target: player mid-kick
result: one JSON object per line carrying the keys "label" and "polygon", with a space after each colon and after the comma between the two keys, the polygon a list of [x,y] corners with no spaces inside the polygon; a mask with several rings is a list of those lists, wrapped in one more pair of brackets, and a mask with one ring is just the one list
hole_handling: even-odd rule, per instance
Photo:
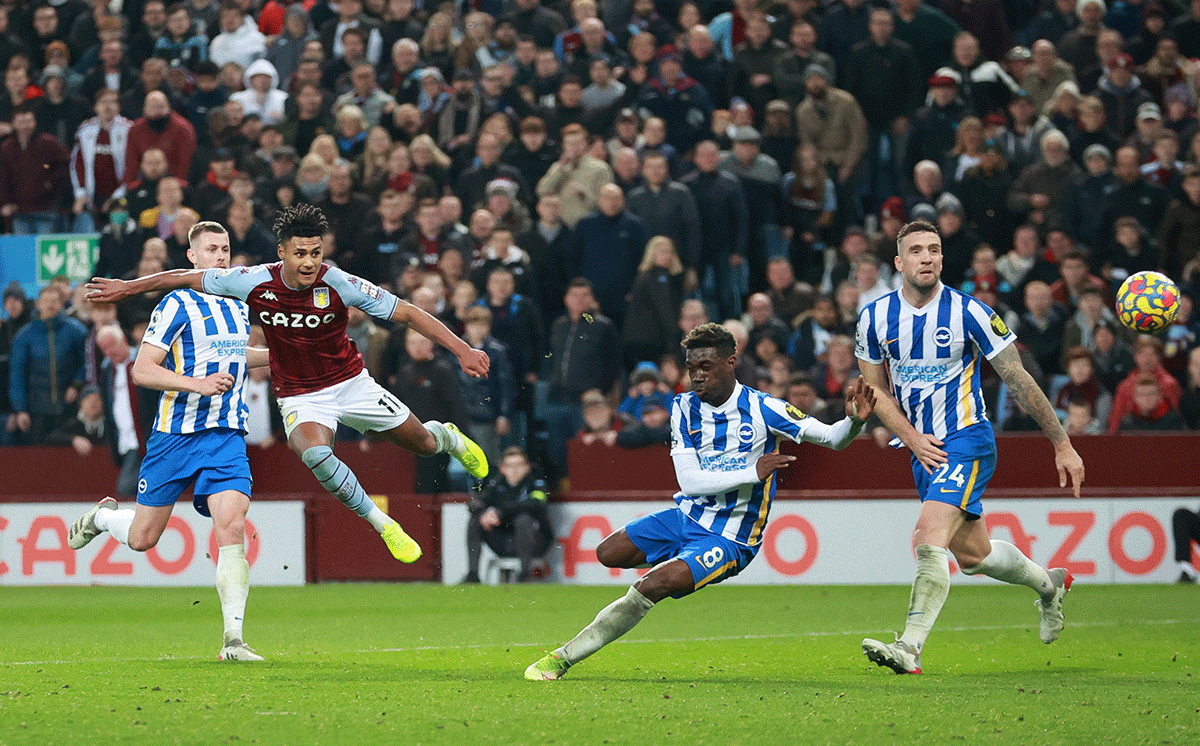
{"label": "player mid-kick", "polygon": [[334,434],[338,423],[379,436],[423,457],[449,451],[476,478],[486,477],[489,468],[483,451],[452,423],[420,422],[405,405],[368,375],[361,357],[346,335],[348,306],[357,306],[373,316],[410,326],[452,351],[467,374],[486,377],[490,363],[485,352],[473,349],[432,316],[371,283],[322,262],[321,238],[329,229],[322,211],[307,204],[286,208],[275,223],[280,263],[207,271],[172,270],[128,281],[97,278],[87,285],[94,302],[116,302],[138,293],[183,288],[242,299],[250,306],[252,323],[262,324],[270,352],[271,375],[290,447],[315,474],[322,486],[377,529],[395,558],[407,563],[418,560],[422,550],[398,525],[369,499],[353,472],[333,454]]}

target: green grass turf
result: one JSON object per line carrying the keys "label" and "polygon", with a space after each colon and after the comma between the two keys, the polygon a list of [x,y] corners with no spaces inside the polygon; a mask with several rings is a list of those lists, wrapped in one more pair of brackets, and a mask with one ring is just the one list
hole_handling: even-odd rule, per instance
{"label": "green grass turf", "polygon": [[1200,744],[1200,587],[1077,585],[1067,598],[1067,629],[1051,647],[1038,641],[1034,596],[1028,589],[985,585],[955,586],[923,656],[924,676],[899,676],[866,662],[859,648],[863,635],[884,636],[904,618],[907,587],[753,587],[734,582],[658,607],[625,639],[599,652],[559,682],[525,682],[522,671],[546,649],[574,635],[624,589],[546,586],[446,588],[426,585],[339,585],[251,589],[247,640],[269,659],[263,664],[219,663],[220,619],[214,589],[0,588],[0,744],[428,744],[1037,744]]}

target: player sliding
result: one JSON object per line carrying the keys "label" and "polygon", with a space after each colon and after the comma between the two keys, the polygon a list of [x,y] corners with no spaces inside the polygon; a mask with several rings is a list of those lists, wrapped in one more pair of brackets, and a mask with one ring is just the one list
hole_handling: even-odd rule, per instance
{"label": "player sliding", "polygon": [[[114,386],[126,389],[134,384],[163,392],[140,469],[136,510],[118,509],[116,500],[107,496],[71,526],[67,544],[78,551],[104,531],[139,553],[153,548],[161,538],[178,497],[194,481],[193,505],[198,512],[213,519],[218,548],[216,583],[224,624],[224,639],[219,660],[262,661],[262,657],[243,642],[243,619],[249,591],[249,566],[245,556],[244,531],[252,484],[245,443],[247,407],[242,397],[247,367],[268,365],[268,350],[246,347],[250,327],[245,303],[187,290],[177,290],[166,295],[155,308],[128,380],[122,366],[114,366]],[[188,258],[199,270],[229,267],[230,247],[228,232],[217,222],[200,222],[189,230]],[[116,325],[98,330],[97,337],[102,344],[127,344],[123,332]],[[128,401],[129,397],[118,392],[113,401]]]}
{"label": "player sliding", "polygon": [[1070,475],[1077,498],[1084,478],[1084,467],[1043,392],[1023,367],[1012,334],[998,315],[979,301],[941,284],[942,246],[937,226],[918,220],[900,229],[895,267],[903,277],[903,287],[865,306],[858,319],[856,352],[864,379],[876,391],[879,418],[912,452],[912,471],[923,506],[914,531],[917,565],[905,630],[893,644],[864,638],[863,651],[871,661],[900,673],[921,673],[920,652],[948,595],[950,583],[947,548],[967,575],[983,574],[1008,583],[1030,586],[1039,594],[1040,636],[1044,643],[1053,643],[1063,628],[1062,601],[1074,578],[1065,568],[1045,570],[1007,541],[989,540],[980,499],[996,466],[996,445],[993,430],[987,419],[981,389],[980,354],[987,358],[1018,404],[1032,416],[1053,443],[1061,487]]}
{"label": "player sliding", "polygon": [[874,405],[874,391],[860,378],[846,389],[847,417],[832,425],[823,424],[782,401],[738,383],[733,375],[737,359],[734,338],[724,327],[709,322],[692,330],[683,341],[692,391],[675,397],[671,415],[672,457],[680,491],[674,497],[677,506],[639,518],[604,539],[595,551],[600,562],[607,567],[636,568],[648,562],[655,566],[616,601],[608,606],[576,637],[528,667],[524,677],[531,680],[560,679],[568,669],[632,629],[656,603],[668,597],[681,598],[705,586],[721,582],[740,573],[757,555],[776,487],[775,471],[789,466],[795,457],[778,454],[779,438],[816,443],[839,450],[846,447],[861,430]]}
{"label": "player sliding", "polygon": [[355,306],[374,316],[411,327],[454,352],[464,371],[479,378],[487,375],[490,363],[486,353],[471,348],[432,316],[371,283],[322,262],[321,237],[330,230],[322,211],[307,204],[286,208],[275,222],[280,263],[209,271],[174,270],[127,281],[95,278],[88,286],[93,301],[112,302],[147,291],[185,288],[242,299],[250,306],[252,322],[262,324],[270,352],[271,375],[289,444],[326,490],[378,530],[393,555],[402,562],[416,562],[422,549],[368,497],[352,471],[332,453],[335,429],[340,422],[364,433],[369,431],[423,457],[449,451],[474,477],[484,478],[489,470],[484,452],[452,423],[420,422],[402,402],[368,376],[359,353],[346,335],[347,306]]}

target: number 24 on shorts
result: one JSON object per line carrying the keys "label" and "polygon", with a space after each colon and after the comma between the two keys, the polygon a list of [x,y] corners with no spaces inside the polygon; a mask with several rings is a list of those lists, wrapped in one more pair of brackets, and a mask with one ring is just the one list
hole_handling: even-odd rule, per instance
{"label": "number 24 on shorts", "polygon": [[960,490],[964,485],[968,476],[964,472],[964,464],[959,463],[954,465],[954,470],[950,473],[950,464],[942,464],[939,468],[935,477],[932,482],[934,484],[953,482]]}

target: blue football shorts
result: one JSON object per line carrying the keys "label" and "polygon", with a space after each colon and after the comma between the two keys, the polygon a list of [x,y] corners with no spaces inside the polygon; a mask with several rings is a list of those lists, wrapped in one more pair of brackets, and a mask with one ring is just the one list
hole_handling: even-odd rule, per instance
{"label": "blue football shorts", "polygon": [[685,560],[691,571],[694,583],[692,591],[673,596],[680,598],[705,586],[719,583],[740,573],[757,555],[758,547],[749,547],[727,539],[704,528],[686,516],[677,508],[668,508],[636,519],[625,526],[626,533],[635,546],[645,554],[649,563],[655,565],[671,559]]}
{"label": "blue football shorts", "polygon": [[993,432],[989,423],[983,422],[959,431],[946,438],[942,450],[947,452],[948,461],[929,474],[914,455],[911,460],[914,480],[922,502],[932,500],[953,505],[966,512],[968,520],[976,520],[983,515],[982,495],[995,470],[996,462],[996,446]]}
{"label": "blue football shorts", "polygon": [[250,497],[252,482],[243,432],[226,428],[217,428],[188,434],[177,434],[154,431],[148,440],[147,451],[140,468],[137,503],[149,506],[173,505],[188,486],[195,482],[193,505],[197,512],[206,517],[211,516],[206,502],[209,496],[227,490],[236,490]]}

